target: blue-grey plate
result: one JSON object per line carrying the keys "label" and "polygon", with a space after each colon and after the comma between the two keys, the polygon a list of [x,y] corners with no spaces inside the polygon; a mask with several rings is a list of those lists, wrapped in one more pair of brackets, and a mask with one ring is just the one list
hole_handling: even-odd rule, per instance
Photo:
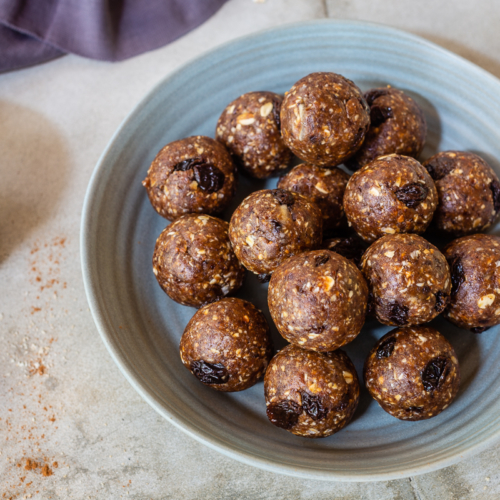
{"label": "blue-grey plate", "polygon": [[[270,424],[266,417],[262,382],[242,393],[217,393],[198,382],[182,365],[178,353],[179,338],[194,310],[174,303],[160,289],[150,268],[155,239],[167,223],[151,207],[141,182],[154,155],[168,142],[196,134],[213,135],[218,116],[229,102],[246,91],[267,90],[283,93],[298,79],[314,71],[333,71],[352,79],[363,89],[388,84],[409,92],[423,106],[430,128],[424,158],[440,150],[455,149],[475,151],[487,159],[498,172],[500,153],[500,82],[491,75],[459,57],[417,37],[383,26],[347,21],[318,21],[283,27],[236,40],[193,61],[167,78],[146,96],[119,128],[97,165],[86,195],[82,225],[81,242],[84,281],[90,306],[105,345],[127,379],[143,398],[169,421],[194,438],[233,458],[272,471],[302,477],[332,480],[385,480],[428,472],[456,462],[491,445],[500,435],[500,346],[497,327],[477,336],[439,319],[432,323],[448,338],[458,353],[462,372],[462,385],[456,401],[439,416],[422,422],[401,422],[386,414],[363,388],[355,418],[344,430],[326,439],[313,440],[297,437]],[[374,342],[390,328],[368,321],[358,338],[346,348],[361,377],[363,360]],[[240,297],[250,300],[267,313],[267,287],[249,275]],[[274,186],[277,180],[255,181],[242,177],[234,206],[253,190]],[[273,335],[278,346],[283,344],[275,330]]]}

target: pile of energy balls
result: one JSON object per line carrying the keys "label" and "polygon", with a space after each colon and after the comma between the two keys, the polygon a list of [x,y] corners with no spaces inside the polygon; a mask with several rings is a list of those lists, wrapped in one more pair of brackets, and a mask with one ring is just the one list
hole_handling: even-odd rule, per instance
{"label": "pile of energy balls", "polygon": [[[354,364],[340,348],[356,338],[369,314],[383,324],[397,327],[375,343],[364,365],[364,381],[370,394],[386,412],[401,420],[424,420],[441,413],[455,399],[460,383],[459,364],[452,345],[435,329],[424,325],[441,313],[457,326],[479,333],[500,322],[500,238],[480,233],[493,224],[500,209],[500,182],[493,170],[481,157],[465,151],[443,151],[421,163],[417,160],[426,139],[426,120],[420,108],[410,96],[390,86],[362,92],[353,82],[336,73],[320,72],[301,78],[283,97],[271,92],[249,92],[228,104],[216,125],[216,140],[199,135],[169,143],[156,156],[143,183],[154,209],[171,222],[158,237],[153,255],[153,271],[162,289],[176,302],[199,309],[190,320],[179,343],[182,362],[203,384],[220,391],[240,391],[251,387],[263,376],[268,419],[275,425],[303,437],[324,437],[339,431],[350,421],[358,404],[360,388]],[[243,284],[246,269],[268,284],[269,312],[280,334],[290,343],[275,355],[265,316],[251,302],[231,297]],[[294,154],[304,162],[280,177],[277,188],[252,192],[235,210],[229,223],[213,216],[226,208],[235,194],[237,170],[260,179],[285,172]],[[439,231],[458,237],[441,251],[421,236],[431,222]],[[355,173],[351,176],[336,166],[341,164]]]}

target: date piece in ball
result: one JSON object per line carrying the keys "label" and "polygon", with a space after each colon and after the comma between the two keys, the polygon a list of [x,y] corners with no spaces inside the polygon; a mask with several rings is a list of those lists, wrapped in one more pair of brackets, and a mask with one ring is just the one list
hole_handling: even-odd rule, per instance
{"label": "date piece in ball", "polygon": [[226,298],[206,306],[197,311],[187,325],[180,342],[180,353],[182,362],[200,382],[219,391],[232,392],[244,390],[254,385],[263,375],[272,356],[273,347],[268,325],[263,314],[252,303],[236,298]]}
{"label": "date piece in ball", "polygon": [[143,184],[153,207],[161,216],[172,221],[185,214],[196,213],[217,214],[224,210],[232,200],[236,190],[235,166],[230,155],[223,145],[209,137],[201,136],[195,136],[172,142],[165,146],[158,154],[152,163]]}
{"label": "date piece in ball", "polygon": [[387,234],[406,233],[421,233],[425,231],[431,221],[438,202],[438,195],[433,181],[425,168],[416,160],[407,156],[395,155],[389,155],[378,158],[353,174],[347,185],[344,198],[344,208],[349,223],[362,238],[370,242]]}
{"label": "date piece in ball", "polygon": [[338,227],[347,225],[343,207],[343,197],[346,186],[350,176],[342,170],[337,168],[328,169],[306,164],[302,164],[295,167],[278,181],[278,188],[284,189],[297,192],[307,197],[319,206],[323,219],[323,233],[330,232]]}
{"label": "date piece in ball", "polygon": [[169,297],[181,304],[189,306],[198,307],[220,299],[237,291],[242,285],[245,273],[245,269],[239,262],[231,247],[228,235],[228,223],[212,216],[204,215],[185,215],[166,227],[157,239],[153,257],[153,270],[159,284]]}
{"label": "date piece in ball", "polygon": [[265,376],[264,385],[268,417],[271,423],[296,435],[313,438],[326,437],[342,429],[351,419],[357,407],[359,399],[359,381],[354,366],[346,354],[340,350],[324,353],[310,351],[289,344],[271,360]]}
{"label": "date piece in ball", "polygon": [[320,72],[311,74],[296,82],[285,96],[281,111],[281,128],[284,142],[299,158],[308,163],[323,167],[329,167],[341,164],[358,150],[364,139],[370,123],[369,108],[359,88],[351,81],[335,73]]}
{"label": "date piece in ball", "polygon": [[370,108],[371,123],[364,142],[356,154],[346,162],[346,166],[353,170],[357,170],[379,157],[388,154],[398,154],[417,158],[425,144],[427,128],[425,117],[421,109],[413,99],[402,91],[389,86],[384,88],[376,88],[365,92],[364,96]]}
{"label": "date piece in ball", "polygon": [[292,158],[291,152],[285,145],[280,134],[280,112],[282,101],[282,97],[275,93],[262,91],[246,93],[230,103],[225,109],[219,118],[216,129],[216,137],[228,150],[232,155],[237,165],[243,167],[251,176],[262,179],[274,175],[287,168]]}
{"label": "date piece in ball", "polygon": [[445,309],[450,300],[451,284],[450,272],[445,256],[433,245],[420,236],[412,234],[399,234],[381,238],[371,245],[362,257],[361,270],[370,288],[370,310],[382,324],[396,326],[405,326],[422,324],[430,321]]}
{"label": "date piece in ball", "polygon": [[371,351],[365,363],[364,370],[365,385],[372,396],[387,413],[401,420],[424,420],[437,415],[449,406],[457,394],[460,383],[460,374],[458,361],[454,349],[446,339],[434,328],[420,326],[420,327],[401,328],[393,330],[380,339]]}
{"label": "date piece in ball", "polygon": [[355,265],[359,267],[362,257],[368,246],[367,243],[357,236],[349,236],[347,237],[342,237],[330,238],[323,241],[322,246],[324,248],[330,250],[339,254],[355,263]]}
{"label": "date piece in ball", "polygon": [[439,229],[458,236],[462,236],[483,231],[489,227],[495,220],[500,210],[500,182],[492,168],[481,158],[473,153],[457,151],[447,151],[436,154],[422,164],[428,171],[435,183],[439,199],[439,203],[434,216],[433,222]]}
{"label": "date piece in ball", "polygon": [[352,341],[359,333],[364,323],[367,305],[368,289],[364,278],[354,263],[338,254],[328,250],[318,250],[299,254],[287,260],[276,269],[270,281],[268,293],[268,302],[270,313],[281,335],[291,343],[314,351],[332,351]]}
{"label": "date piece in ball", "polygon": [[229,236],[236,254],[245,267],[265,281],[281,262],[294,255],[319,246],[322,240],[322,219],[321,212],[317,205],[305,197],[297,193],[281,189],[257,191],[246,197],[233,214],[230,223]]}
{"label": "date piece in ball", "polygon": [[491,327],[500,323],[500,238],[492,235],[476,234],[455,240],[445,248],[444,254],[448,261],[450,267],[452,286],[450,304],[444,314],[448,319],[460,327],[469,329],[475,333],[481,333]]}

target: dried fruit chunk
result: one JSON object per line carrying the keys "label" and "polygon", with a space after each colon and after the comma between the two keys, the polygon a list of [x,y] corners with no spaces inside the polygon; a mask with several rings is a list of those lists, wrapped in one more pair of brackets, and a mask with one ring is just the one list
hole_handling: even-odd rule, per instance
{"label": "dried fruit chunk", "polygon": [[320,420],[324,418],[328,413],[328,408],[325,408],[322,403],[320,397],[310,394],[306,392],[301,392],[302,404],[302,408],[309,416],[315,420]]}
{"label": "dried fruit chunk", "polygon": [[293,205],[295,200],[294,199],[293,195],[288,191],[283,189],[274,189],[273,191],[272,189],[272,194],[277,200],[281,205],[291,206]]}
{"label": "dried fruit chunk", "polygon": [[491,191],[492,191],[494,207],[495,212],[499,212],[500,210],[500,183],[495,180],[491,182],[490,187]]}
{"label": "dried fruit chunk", "polygon": [[391,108],[387,107],[375,105],[371,107],[370,112],[371,126],[376,127],[380,126],[383,123],[388,119],[394,116]]}
{"label": "dried fruit chunk", "polygon": [[446,307],[446,306],[449,301],[449,295],[443,292],[440,291],[435,294],[436,299],[435,306],[435,310],[439,312],[439,313],[443,312]]}
{"label": "dried fruit chunk", "polygon": [[390,337],[382,342],[378,348],[376,354],[377,359],[380,359],[390,357],[393,352],[395,345],[396,341],[396,337]]}
{"label": "dried fruit chunk", "polygon": [[398,200],[403,203],[408,207],[413,209],[417,207],[428,195],[428,191],[427,187],[419,183],[413,183],[400,187],[395,193]]}
{"label": "dried fruit chunk", "polygon": [[193,361],[191,364],[191,370],[196,377],[204,384],[222,384],[228,382],[229,376],[227,369],[220,363],[214,364],[201,360],[197,361]]}
{"label": "dried fruit chunk", "polygon": [[451,296],[455,297],[459,290],[461,285],[465,282],[465,276],[463,267],[460,259],[456,258],[451,266],[451,279],[452,285]]}
{"label": "dried fruit chunk", "polygon": [[200,188],[208,193],[218,192],[222,187],[224,183],[225,175],[221,170],[214,166],[204,164],[206,165],[195,165],[193,168],[195,180],[196,180]]}
{"label": "dried fruit chunk", "polygon": [[267,408],[266,412],[269,419],[273,424],[287,430],[291,428],[297,424],[299,417],[302,413],[302,407],[294,401],[288,400],[284,400],[277,403],[270,404]]}
{"label": "dried fruit chunk", "polygon": [[397,325],[402,325],[406,324],[408,317],[409,309],[407,306],[401,305],[398,303],[394,303],[390,305],[388,315],[389,319]]}
{"label": "dried fruit chunk", "polygon": [[426,391],[431,392],[440,387],[444,382],[450,370],[449,361],[447,357],[439,356],[430,360],[425,369],[424,369],[422,373],[422,382]]}
{"label": "dried fruit chunk", "polygon": [[318,267],[325,264],[325,263],[329,261],[330,257],[329,255],[325,254],[323,255],[317,255],[315,258],[315,267]]}
{"label": "dried fruit chunk", "polygon": [[196,158],[191,158],[180,162],[175,165],[173,169],[174,173],[176,171],[186,171],[191,169],[196,165],[202,165],[206,164],[206,162],[203,158],[199,157],[194,157]]}

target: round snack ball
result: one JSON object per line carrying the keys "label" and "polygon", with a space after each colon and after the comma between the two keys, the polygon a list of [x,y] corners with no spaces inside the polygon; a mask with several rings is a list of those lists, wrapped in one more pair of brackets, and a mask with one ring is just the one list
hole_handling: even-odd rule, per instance
{"label": "round snack ball", "polygon": [[460,374],[458,361],[454,349],[446,339],[434,328],[420,326],[420,327],[399,328],[391,331],[381,338],[373,348],[365,362],[364,371],[365,384],[371,395],[387,413],[401,420],[424,420],[437,415],[447,408],[457,394],[460,383]]}
{"label": "round snack ball", "polygon": [[271,315],[281,335],[291,343],[314,351],[329,351],[334,350],[353,340],[359,333],[364,323],[367,305],[368,289],[364,278],[354,263],[338,254],[328,250],[318,250],[299,254],[289,259],[279,266],[271,277],[268,293],[268,304]]}
{"label": "round snack ball", "polygon": [[367,241],[373,241],[386,234],[405,233],[423,233],[431,221],[438,202],[437,192],[434,183],[428,173],[418,161],[409,157],[398,155],[381,156],[353,174],[347,185],[344,197],[344,208],[349,223],[360,236]]}
{"label": "round snack ball", "polygon": [[324,353],[309,351],[293,345],[288,345],[273,357],[266,372],[264,386],[268,419],[275,425],[296,435],[313,438],[326,437],[342,429],[351,419],[358,405],[360,388],[356,371],[348,356],[341,350]]}
{"label": "round snack ball", "polygon": [[376,88],[365,92],[364,96],[370,108],[370,115],[371,121],[369,130],[361,147],[353,157],[346,162],[346,166],[352,170],[356,170],[364,166],[380,156],[390,154],[399,154],[416,158],[423,149],[426,137],[427,127],[425,117],[422,111],[413,99],[400,90],[388,86],[384,88]]}
{"label": "round snack ball", "polygon": [[302,164],[295,167],[288,173],[281,178],[278,183],[278,188],[284,189],[297,192],[307,197],[317,204],[321,211],[323,219],[323,232],[330,231],[340,226],[345,226],[346,222],[343,205],[343,199],[345,188],[349,179],[349,175],[338,168],[327,169],[307,164]]}
{"label": "round snack ball", "polygon": [[320,72],[310,74],[295,83],[285,96],[281,110],[281,129],[284,142],[303,161],[320,166],[335,166],[342,163],[356,152],[363,142],[370,123],[369,108],[359,88],[351,81],[335,73]]}
{"label": "round snack ball", "polygon": [[236,165],[241,165],[251,176],[261,179],[266,178],[287,168],[292,158],[291,152],[285,145],[281,137],[280,128],[280,113],[282,97],[272,92],[249,92],[232,101],[225,109],[219,118],[216,129],[216,137],[228,150],[236,161]]}
{"label": "round snack ball", "polygon": [[233,251],[228,236],[228,223],[219,219],[206,215],[196,215],[190,214],[180,218],[165,228],[156,241],[153,258],[153,271],[161,287],[174,301],[187,306],[200,307],[237,291],[242,285],[245,273],[244,267],[240,264]]}
{"label": "round snack ball", "polygon": [[362,257],[367,248],[367,244],[362,239],[357,236],[351,236],[347,237],[339,237],[327,239],[323,241],[322,246],[324,248],[335,252],[352,261],[359,267]]}
{"label": "round snack ball", "polygon": [[422,324],[430,321],[445,309],[450,299],[451,286],[450,271],[444,255],[433,245],[420,236],[412,234],[399,234],[381,238],[371,245],[362,257],[361,270],[370,288],[370,300],[369,309],[381,323],[394,326],[405,326]]}
{"label": "round snack ball", "polygon": [[264,281],[282,261],[296,254],[319,246],[322,239],[322,217],[318,206],[307,198],[297,193],[279,189],[257,191],[246,197],[233,214],[229,228],[229,237],[238,258],[247,269],[259,275]]}
{"label": "round snack ball", "polygon": [[234,196],[236,189],[235,167],[228,151],[218,142],[208,137],[202,136],[194,136],[167,144],[158,154],[152,163],[142,184],[146,188],[148,196],[153,207],[161,216],[172,221],[184,214],[193,213],[201,213],[214,214],[219,213],[226,208]]}
{"label": "round snack ball", "polygon": [[252,303],[236,298],[226,298],[202,308],[196,312],[187,325],[180,342],[180,354],[182,362],[198,380],[214,389],[225,392],[232,392],[244,390],[254,385],[264,373],[272,356],[273,347],[268,325],[263,314]]}
{"label": "round snack ball", "polygon": [[438,153],[427,160],[423,165],[428,171],[435,183],[439,199],[439,204],[434,215],[434,221],[438,228],[458,236],[481,232],[490,226],[495,220],[500,210],[500,184],[499,179],[491,167],[481,158],[473,153],[457,151],[447,151]]}
{"label": "round snack ball", "polygon": [[469,329],[475,333],[480,333],[495,325],[500,324],[500,238],[496,236],[483,234],[477,234],[455,240],[444,249],[444,254],[448,261],[450,267],[452,286],[450,303],[444,314],[450,321],[463,328]]}

